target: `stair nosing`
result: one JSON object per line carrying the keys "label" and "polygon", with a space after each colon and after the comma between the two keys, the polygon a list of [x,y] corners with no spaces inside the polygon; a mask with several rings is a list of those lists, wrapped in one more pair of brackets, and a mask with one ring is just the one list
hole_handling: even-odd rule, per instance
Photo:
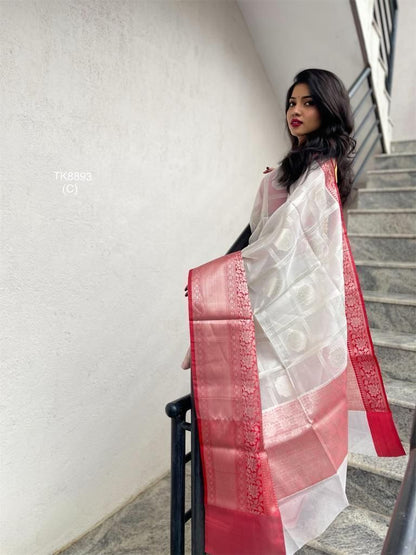
{"label": "stair nosing", "polygon": [[375,155],[375,158],[379,158],[381,159],[394,156],[416,156],[416,151],[411,151],[413,152],[401,152],[395,153],[397,152],[391,153],[384,153]]}
{"label": "stair nosing", "polygon": [[392,405],[414,410],[415,410],[416,406],[416,398],[415,396],[411,402],[399,396],[402,394],[402,389],[398,397],[396,397],[397,391],[392,392],[390,388],[390,383],[392,387],[400,381],[401,389],[404,384],[412,385],[416,389],[416,383],[401,379],[384,377],[384,384],[388,401],[391,408]]}
{"label": "stair nosing", "polygon": [[393,193],[402,192],[411,192],[416,190],[416,186],[408,186],[404,187],[363,187],[358,189],[359,193],[363,193],[370,192],[368,193],[379,192],[383,193],[390,192],[395,192]]}
{"label": "stair nosing", "polygon": [[351,237],[368,237],[372,238],[403,239],[416,239],[416,234],[386,234],[370,233],[366,233],[348,232],[348,236]]}
{"label": "stair nosing", "polygon": [[[365,455],[359,453],[349,452],[348,457],[348,466],[373,473],[374,474],[401,482],[405,472],[405,467],[403,470],[403,474],[384,467],[385,461],[379,459],[381,457]],[[401,456],[407,458],[410,451],[410,444],[402,442],[406,455]],[[368,456],[372,459],[367,460]]]}
{"label": "stair nosing", "polygon": [[383,261],[361,260],[355,260],[355,266],[364,266],[382,268],[407,269],[416,269],[416,262],[391,261]]}
{"label": "stair nosing", "polygon": [[348,212],[349,214],[354,213],[371,213],[380,214],[384,213],[393,214],[398,214],[407,213],[412,214],[416,213],[416,209],[410,208],[412,209],[404,208],[367,208],[369,209],[363,208],[359,208],[355,209],[349,209]]}
{"label": "stair nosing", "polygon": [[414,411],[416,408],[416,402],[411,402],[403,400],[399,398],[392,397],[392,395],[388,395],[388,400],[390,407],[393,405]]}
{"label": "stair nosing", "polygon": [[403,305],[416,306],[416,297],[403,293],[394,293],[390,292],[386,293],[380,293],[376,291],[363,290],[362,292],[364,299],[369,302],[374,302],[388,304],[394,304]]}
{"label": "stair nosing", "polygon": [[391,169],[391,168],[386,169],[368,170],[367,169],[367,174],[382,174],[389,173],[387,174],[394,173],[399,173],[416,172],[416,168],[395,168]]}
{"label": "stair nosing", "polygon": [[[337,546],[331,545],[326,544],[322,542],[321,535],[307,542],[306,546],[310,547],[314,549],[318,550],[325,555],[348,555],[344,548],[340,550]],[[337,518],[345,511],[350,507],[351,509],[359,512],[360,513],[370,514],[376,515],[378,519],[384,520],[387,526],[389,523],[391,517],[366,508],[349,502],[347,506],[338,514]]]}
{"label": "stair nosing", "polygon": [[[416,336],[410,333],[394,331],[384,331],[379,329],[371,328],[371,334],[374,345],[379,347],[395,349],[408,351],[412,352],[416,352]],[[400,339],[407,341],[407,345],[402,343],[400,343]],[[395,339],[399,341],[398,343],[394,343]]]}

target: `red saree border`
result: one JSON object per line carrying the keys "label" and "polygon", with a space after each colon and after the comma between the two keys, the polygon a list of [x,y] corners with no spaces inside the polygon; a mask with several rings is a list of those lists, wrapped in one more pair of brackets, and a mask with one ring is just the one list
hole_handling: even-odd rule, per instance
{"label": "red saree border", "polygon": [[[240,250],[190,271],[188,285],[189,318],[190,322],[193,392],[198,424],[203,465],[205,500],[205,550],[212,555],[249,555],[264,553],[285,554],[283,529],[263,440],[260,392],[255,345],[255,330],[244,267]],[[218,350],[218,340],[223,346]],[[206,382],[206,374],[211,377]]]}
{"label": "red saree border", "polygon": [[335,175],[336,167],[334,160],[324,162],[321,166],[325,176],[325,183],[329,192],[338,201],[342,223],[343,257],[345,297],[345,308],[347,323],[347,342],[349,355],[355,374],[365,409],[376,452],[380,456],[399,456],[405,454],[394,423],[386,395],[380,367],[375,353],[370,331],[362,292],[347,232],[338,188]]}
{"label": "red saree border", "polygon": [[[196,363],[195,350],[195,342],[194,329],[192,324],[194,320],[193,309],[193,291],[191,286],[193,274],[193,270],[191,269],[188,274],[188,283],[187,287],[188,297],[188,307],[189,319],[190,339],[191,361],[191,371],[192,393],[195,406],[195,411],[196,413],[196,408],[199,404],[198,390],[194,386],[194,381],[192,367],[193,369]],[[204,498],[205,501],[207,498],[207,486],[205,462],[204,448],[201,440],[202,436],[201,421],[197,415],[197,423],[198,433],[201,455],[201,461],[203,468]]]}

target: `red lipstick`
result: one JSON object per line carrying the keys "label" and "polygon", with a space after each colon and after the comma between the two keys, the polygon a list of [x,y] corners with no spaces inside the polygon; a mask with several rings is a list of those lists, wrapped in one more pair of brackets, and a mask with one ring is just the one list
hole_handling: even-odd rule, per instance
{"label": "red lipstick", "polygon": [[301,125],[302,125],[303,122],[297,119],[293,119],[290,121],[290,125],[293,127],[297,127]]}

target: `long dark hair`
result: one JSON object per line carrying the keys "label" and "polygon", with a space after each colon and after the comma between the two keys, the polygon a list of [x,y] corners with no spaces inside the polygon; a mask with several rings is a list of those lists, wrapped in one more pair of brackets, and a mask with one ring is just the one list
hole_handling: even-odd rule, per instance
{"label": "long dark hair", "polygon": [[352,166],[353,158],[356,142],[351,136],[354,124],[348,93],[340,79],[334,73],[321,69],[307,69],[297,74],[292,85],[287,92],[286,103],[286,113],[289,107],[289,100],[296,84],[306,84],[321,116],[321,125],[317,130],[306,135],[303,142],[299,143],[297,137],[292,136],[288,130],[292,145],[291,149],[282,161],[277,176],[279,182],[289,190],[291,184],[299,178],[304,172],[308,170],[314,161],[323,161],[334,157],[337,162],[338,184],[342,205],[346,201],[351,190],[353,177]]}

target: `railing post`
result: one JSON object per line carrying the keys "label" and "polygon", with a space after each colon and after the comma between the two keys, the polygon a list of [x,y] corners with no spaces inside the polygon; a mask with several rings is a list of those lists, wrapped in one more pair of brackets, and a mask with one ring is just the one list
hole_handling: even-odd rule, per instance
{"label": "railing post", "polygon": [[[203,477],[197,420],[192,395],[188,395],[167,404],[165,409],[166,413],[171,419],[171,504],[170,527],[170,555],[184,555],[185,537],[185,522],[191,517],[191,533],[192,555],[205,555],[205,522]],[[191,459],[191,509],[185,513],[185,464]],[[240,250],[246,246],[251,233],[250,226],[247,225],[227,254]],[[191,453],[185,453],[185,431],[191,431]],[[185,418],[187,410],[191,410],[191,425],[187,423]]]}
{"label": "railing post", "polygon": [[193,393],[192,395],[191,431],[191,500],[192,514],[191,523],[192,545],[192,555],[204,555],[205,551],[205,537],[204,522],[205,518],[204,509],[204,490],[201,458],[200,451],[199,437],[198,428],[193,399]]}
{"label": "railing post", "polygon": [[390,1],[390,6],[392,22],[392,27],[390,35],[390,49],[388,57],[388,69],[386,79],[386,88],[387,92],[391,95],[392,83],[393,75],[394,59],[397,28],[397,16],[398,12],[397,1],[393,0],[395,1]]}
{"label": "railing post", "polygon": [[166,413],[171,419],[171,504],[170,527],[170,555],[184,555],[185,519],[185,419],[186,411],[190,409],[190,396],[188,395],[166,405]]}

